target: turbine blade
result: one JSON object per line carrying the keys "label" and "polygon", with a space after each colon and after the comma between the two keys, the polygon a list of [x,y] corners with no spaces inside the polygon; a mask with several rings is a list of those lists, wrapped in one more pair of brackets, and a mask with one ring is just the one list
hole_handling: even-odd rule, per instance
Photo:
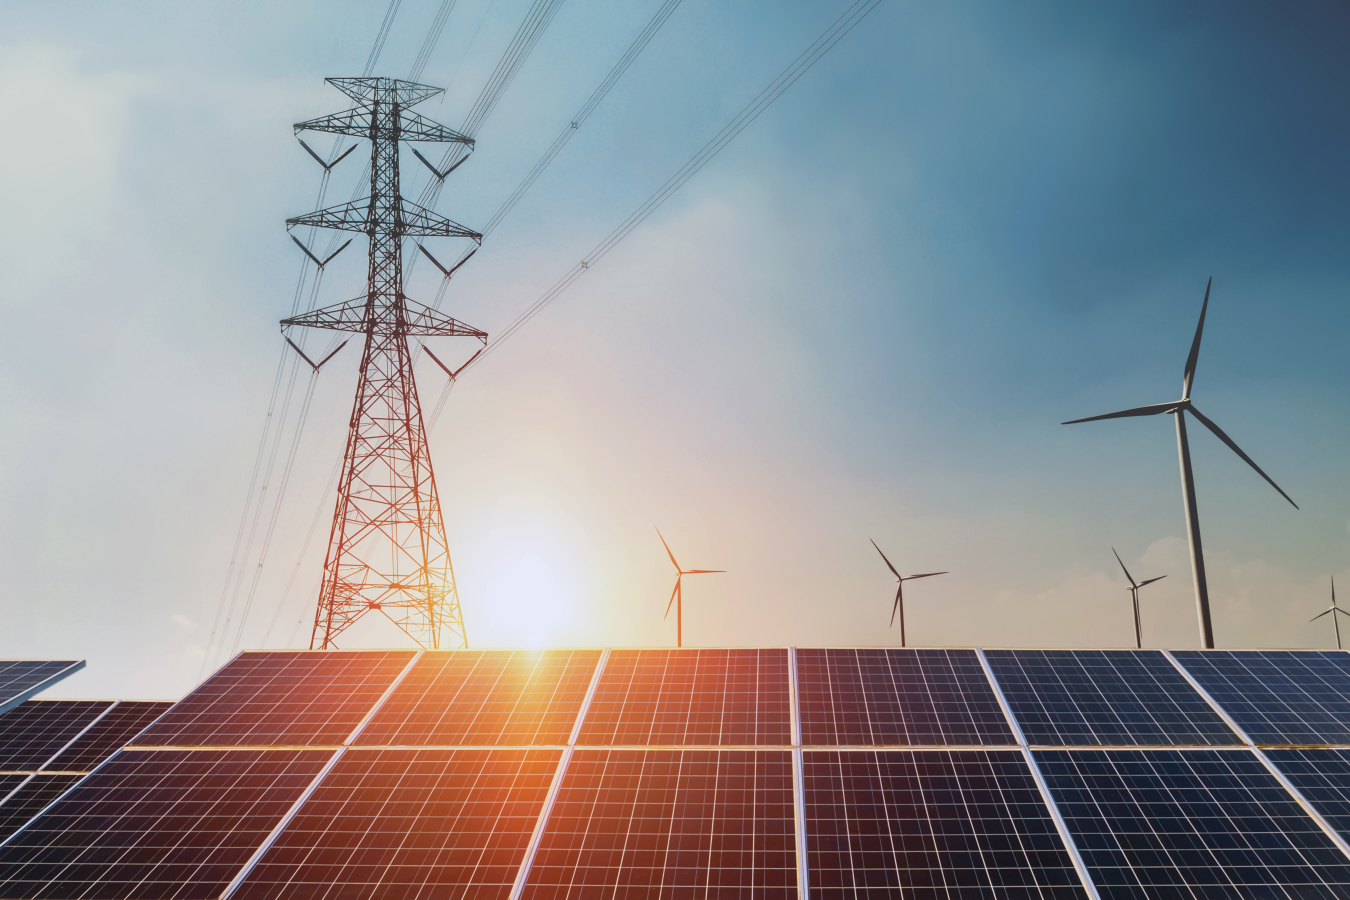
{"label": "turbine blade", "polygon": [[949,572],[936,572],[932,573],[917,574],[903,578],[902,580],[910,580],[944,574],[949,574]]}
{"label": "turbine blade", "polygon": [[899,580],[901,577],[895,569],[893,565],[891,565],[888,559],[875,543],[873,539],[872,542],[874,546],[882,557],[888,567]]}
{"label": "turbine blade", "polygon": [[1123,417],[1144,416],[1154,415],[1172,411],[1182,404],[1178,401],[1174,401],[1169,403],[1155,404],[1112,413],[1063,422],[1062,424],[1071,424]]}
{"label": "turbine blade", "polygon": [[1338,607],[1333,607],[1334,611],[1343,615],[1350,616],[1350,612],[1342,608]]}
{"label": "turbine blade", "polygon": [[680,571],[680,567],[665,541],[658,528],[657,530],[658,536],[661,540],[673,564],[678,571]]}
{"label": "turbine blade", "polygon": [[1334,608],[1330,608],[1322,613],[1321,613],[1309,620],[1309,622],[1315,621],[1320,618],[1327,615],[1332,613],[1337,610]]}
{"label": "turbine blade", "polygon": [[698,574],[721,573],[727,572],[727,570],[687,570],[681,574]]}
{"label": "turbine blade", "polygon": [[899,585],[893,607],[892,616],[890,624],[893,627],[897,610],[899,606],[901,598],[901,592],[902,586]]}
{"label": "turbine blade", "polygon": [[1336,600],[1334,588],[1334,576],[1330,576],[1331,582],[1331,590],[1332,606],[1335,607],[1336,605]]}
{"label": "turbine blade", "polygon": [[1297,509],[1297,504],[1249,457],[1215,424],[1192,406],[1188,406],[1189,411],[1231,449],[1245,461],[1287,500]]}
{"label": "turbine blade", "polygon": [[1132,588],[1140,587],[1134,581],[1132,577],[1120,559],[1117,552],[1112,548],[1113,552],[1126,576]]}
{"label": "turbine blade", "polygon": [[1159,577],[1147,580],[1136,586],[1141,587],[1155,582],[1161,580],[1168,576],[1164,575]]}
{"label": "turbine blade", "polygon": [[1191,349],[1186,362],[1183,378],[1183,399],[1189,399],[1194,378],[1207,308],[1208,300],[1212,283],[1212,276],[1208,281],[1201,313]]}
{"label": "turbine blade", "polygon": [[674,588],[664,616],[663,617],[663,621],[667,618],[675,600],[676,595],[679,589],[680,583],[680,576],[677,576],[676,584]]}

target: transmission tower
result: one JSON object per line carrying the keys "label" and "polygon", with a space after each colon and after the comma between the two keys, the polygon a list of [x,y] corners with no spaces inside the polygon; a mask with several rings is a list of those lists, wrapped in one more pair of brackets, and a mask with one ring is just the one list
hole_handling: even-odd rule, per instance
{"label": "transmission tower", "polygon": [[282,330],[300,326],[365,334],[365,342],[310,648],[334,648],[336,637],[368,611],[379,610],[424,648],[468,646],[408,347],[408,337],[471,336],[486,344],[486,334],[404,296],[401,252],[405,238],[426,236],[463,237],[481,243],[481,235],[399,196],[399,141],[473,144],[472,139],[411,112],[408,108],[441,92],[438,88],[386,78],[338,78],[326,80],[357,103],[353,109],[294,125],[295,131],[310,130],[371,140],[370,196],[288,220],[287,227],[311,226],[363,233],[369,237],[368,286],[364,295],[281,321]]}

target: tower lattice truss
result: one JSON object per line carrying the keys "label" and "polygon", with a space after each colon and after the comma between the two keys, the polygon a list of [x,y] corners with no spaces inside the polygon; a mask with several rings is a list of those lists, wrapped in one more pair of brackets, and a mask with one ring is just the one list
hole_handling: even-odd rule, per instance
{"label": "tower lattice truss", "polygon": [[370,196],[287,220],[288,227],[312,226],[364,233],[369,237],[368,287],[365,295],[281,321],[282,329],[299,326],[361,333],[366,337],[310,648],[334,648],[336,637],[369,611],[380,611],[424,648],[468,646],[409,350],[409,337],[470,336],[486,344],[487,334],[407,298],[403,291],[402,249],[405,239],[431,236],[468,238],[480,243],[481,235],[399,196],[399,141],[457,143],[472,147],[472,139],[407,110],[441,91],[437,88],[386,78],[340,78],[327,81],[356,101],[353,109],[294,125],[297,129],[368,138],[371,144]]}

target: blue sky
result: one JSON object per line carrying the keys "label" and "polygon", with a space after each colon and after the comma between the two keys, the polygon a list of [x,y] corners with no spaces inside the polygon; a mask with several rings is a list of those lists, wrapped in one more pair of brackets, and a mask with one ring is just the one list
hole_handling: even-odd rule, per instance
{"label": "blue sky", "polygon": [[[1053,4],[883,3],[870,17],[603,262],[460,381],[431,437],[469,635],[477,646],[674,643],[661,612],[673,582],[654,525],[687,566],[729,569],[685,591],[688,644],[889,645],[890,580],[869,537],[906,571],[951,570],[906,594],[913,645],[1126,646],[1134,635],[1115,547],[1137,577],[1169,576],[1143,595],[1146,644],[1196,645],[1173,427],[1166,417],[1062,426],[1062,420],[1175,398],[1207,277],[1215,282],[1193,398],[1301,505],[1297,512],[1208,433],[1191,437],[1219,646],[1325,646],[1329,575],[1350,579],[1347,393],[1347,15],[1333,4]],[[56,3],[12,5],[0,13],[0,114],[15,125],[0,152],[0,299],[9,325],[0,336],[4,605],[0,656],[89,658],[65,694],[174,698],[223,658],[204,659],[243,506],[301,261],[282,222],[313,207],[320,171],[292,139],[290,123],[344,108],[324,76],[360,74],[386,3]],[[582,257],[798,54],[847,4],[683,1],[655,40],[453,284],[445,310],[492,333],[500,330]],[[489,219],[660,4],[567,0],[442,195],[438,211],[473,227]],[[249,615],[232,620],[225,647],[304,645],[322,558],[322,535],[301,551],[310,523],[332,514],[326,487],[350,405],[356,355],[345,350],[320,376],[268,555],[240,563],[259,577]],[[419,111],[457,127],[529,4],[524,0],[458,0],[422,80],[448,90]],[[439,2],[403,0],[378,71],[405,77]],[[360,291],[363,254],[351,250],[325,277],[319,303]],[[445,378],[429,365],[417,372],[425,404],[435,402]],[[360,166],[342,164],[329,197],[349,193]],[[387,645],[397,638],[372,626],[351,645]],[[421,270],[408,293],[429,301],[437,285]]]}

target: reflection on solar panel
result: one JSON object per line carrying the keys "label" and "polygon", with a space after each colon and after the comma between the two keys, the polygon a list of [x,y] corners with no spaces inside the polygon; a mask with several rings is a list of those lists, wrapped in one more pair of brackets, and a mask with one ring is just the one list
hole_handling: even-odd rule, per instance
{"label": "reflection on solar panel", "polygon": [[334,751],[201,750],[197,751],[123,751],[0,848],[0,897],[99,898],[201,898],[217,896],[331,757]]}
{"label": "reflection on solar panel", "polygon": [[1350,864],[1335,845],[1249,750],[1118,750],[1114,751],[1046,750],[1034,754],[1103,897],[1276,897],[1293,899],[1350,896]]}
{"label": "reflection on solar panel", "polygon": [[1343,836],[1350,837],[1350,750],[1323,748],[1287,748],[1266,750],[1265,754],[1289,779],[1319,813]]}
{"label": "reflection on solar panel", "polygon": [[566,744],[600,655],[599,650],[554,651],[432,651],[424,654],[357,738],[360,744],[399,745]]}
{"label": "reflection on solar panel", "polygon": [[237,900],[279,900],[283,898],[428,898],[508,895],[562,751],[558,750],[348,750],[233,896]]}
{"label": "reflection on solar panel", "polygon": [[185,698],[134,741],[139,746],[336,745],[344,741],[415,655],[413,651],[299,652],[244,652]]}
{"label": "reflection on solar panel", "polygon": [[1172,651],[1176,659],[1257,744],[1309,744],[1350,743],[1350,657],[1340,651],[1193,651]]}
{"label": "reflection on solar panel", "polygon": [[0,714],[7,712],[58,681],[84,667],[84,661],[65,660],[61,661],[35,660],[0,660]]}
{"label": "reflection on solar panel", "polygon": [[942,745],[1012,744],[1016,742],[974,650],[852,649],[797,649],[798,692],[800,697],[802,742],[807,745],[872,745],[895,744]]}
{"label": "reflection on solar panel", "polygon": [[577,743],[603,745],[745,745],[762,744],[785,745],[791,743],[788,658],[784,649],[716,650],[613,650],[608,658]]}
{"label": "reflection on solar panel", "polygon": [[1012,750],[814,751],[803,753],[811,896],[846,898],[865,896],[1031,898],[1085,898],[1085,890],[1021,752]]}
{"label": "reflection on solar panel", "polygon": [[1028,742],[1034,745],[1110,745],[1241,744],[1241,740],[1159,650],[986,650],[986,658]]}
{"label": "reflection on solar panel", "polygon": [[19,776],[21,784],[6,798],[3,786],[0,786],[0,840],[6,839],[83,776],[77,775],[36,775],[31,777]]}
{"label": "reflection on solar panel", "polygon": [[0,716],[0,771],[36,771],[112,705],[112,701],[44,700],[31,700]]}
{"label": "reflection on solar panel", "polygon": [[796,871],[792,768],[790,751],[696,750],[614,750],[575,750],[530,872],[523,898],[660,897],[788,897],[796,894]]}
{"label": "reflection on solar panel", "polygon": [[130,742],[132,738],[173,705],[169,702],[147,701],[120,701],[96,721],[64,751],[46,763],[43,768],[54,771],[90,771],[121,746]]}

